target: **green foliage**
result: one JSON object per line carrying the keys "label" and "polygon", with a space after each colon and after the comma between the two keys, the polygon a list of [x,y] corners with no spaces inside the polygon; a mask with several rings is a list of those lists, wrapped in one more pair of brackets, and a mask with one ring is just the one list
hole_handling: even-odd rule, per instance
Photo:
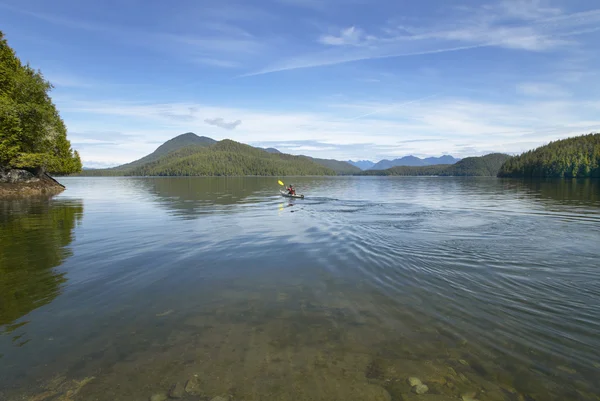
{"label": "green foliage", "polygon": [[210,145],[193,145],[184,147],[145,163],[132,163],[111,169],[97,170],[83,170],[81,175],[88,176],[244,176],[248,175],[261,176],[320,175],[336,175],[335,171],[325,167],[304,156],[270,153],[264,150],[230,140],[223,140]]}
{"label": "green foliage", "polygon": [[524,153],[507,161],[502,167],[498,175],[502,177],[548,177],[565,178],[588,177],[600,178],[600,133],[591,134],[550,142],[549,144]]}
{"label": "green foliage", "polygon": [[383,170],[367,170],[360,173],[360,175],[406,176],[496,176],[501,167],[511,156],[496,153],[487,155],[480,157],[470,157],[463,159],[456,163],[451,165],[410,166],[398,166]]}
{"label": "green foliage", "polygon": [[66,127],[48,93],[52,89],[52,85],[42,77],[41,72],[33,70],[29,65],[23,65],[17,57],[13,49],[9,47],[0,30],[0,166],[47,170],[53,173],[69,173],[76,172],[81,163],[71,148],[70,142],[67,140]]}

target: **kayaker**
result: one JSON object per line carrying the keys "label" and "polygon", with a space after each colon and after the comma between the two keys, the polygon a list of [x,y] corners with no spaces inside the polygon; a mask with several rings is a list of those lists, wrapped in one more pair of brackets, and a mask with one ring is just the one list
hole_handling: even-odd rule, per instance
{"label": "kayaker", "polygon": [[288,194],[292,195],[296,195],[295,190],[293,187],[294,186],[290,184],[289,188],[288,189]]}

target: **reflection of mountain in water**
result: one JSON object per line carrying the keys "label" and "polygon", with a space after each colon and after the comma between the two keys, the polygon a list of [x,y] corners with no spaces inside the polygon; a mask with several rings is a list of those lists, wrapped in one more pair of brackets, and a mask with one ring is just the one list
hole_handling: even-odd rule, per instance
{"label": "reflection of mountain in water", "polygon": [[[63,273],[59,273],[53,269],[61,264],[72,253],[66,247],[72,242],[75,223],[81,220],[83,212],[83,205],[82,201],[54,202],[27,199],[0,202],[0,327],[11,323],[35,309],[51,302],[60,292],[61,286],[66,280]],[[9,327],[7,331],[12,331],[15,327]]]}
{"label": "reflection of mountain in water", "polygon": [[157,196],[167,209],[172,210],[177,214],[192,216],[205,213],[210,213],[214,206],[226,206],[250,202],[248,198],[260,192],[260,196],[267,196],[278,193],[278,186],[274,178],[222,177],[167,177],[163,178],[151,178],[146,180],[149,192]]}

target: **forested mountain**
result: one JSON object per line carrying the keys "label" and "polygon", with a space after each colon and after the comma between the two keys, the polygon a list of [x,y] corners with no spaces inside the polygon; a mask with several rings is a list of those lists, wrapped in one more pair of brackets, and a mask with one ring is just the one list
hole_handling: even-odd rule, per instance
{"label": "forested mountain", "polygon": [[161,145],[152,153],[136,161],[113,168],[114,169],[129,169],[141,166],[147,163],[157,160],[161,157],[166,155],[171,152],[189,146],[209,146],[215,144],[217,141],[211,138],[199,136],[193,133],[189,132],[180,135],[167,141]]}
{"label": "forested mountain", "polygon": [[390,160],[385,159],[380,161],[371,167],[369,169],[376,170],[383,170],[398,166],[426,166],[431,165],[450,164],[454,164],[460,160],[448,155],[440,156],[442,157],[431,157],[423,159],[410,155],[398,159]]}
{"label": "forested mountain", "polygon": [[357,167],[362,170],[365,170],[370,168],[375,165],[375,163],[369,160],[362,160],[356,161],[348,160],[347,162]]}
{"label": "forested mountain", "polygon": [[0,167],[9,169],[14,168],[26,169],[39,174],[47,171],[51,173],[70,173],[80,171],[82,167],[79,154],[73,150],[67,136],[66,127],[49,95],[52,86],[50,82],[46,81],[40,72],[21,62],[0,31]]}
{"label": "forested mountain", "polygon": [[[210,176],[259,175],[263,176],[304,175],[388,175],[411,176],[426,175],[449,176],[556,177],[600,177],[600,134],[593,134],[557,141],[515,157],[497,153],[479,157],[469,157],[454,163],[412,166],[397,166],[381,170],[369,169],[364,171],[349,162],[284,154],[274,149],[257,148],[230,140],[216,141],[210,138],[199,137],[192,133],[186,133],[166,142],[149,155],[134,162],[113,168],[101,170],[86,169],[80,174],[87,176],[112,175],[127,175]],[[451,156],[422,159],[410,156],[399,159],[411,163],[434,163],[456,160]]]}
{"label": "forested mountain", "polygon": [[511,157],[507,155],[497,153],[479,157],[470,157],[463,159],[456,163],[451,165],[409,166],[398,166],[383,170],[369,170],[363,171],[360,175],[409,176],[430,176],[434,175],[439,176],[496,176],[504,162]]}
{"label": "forested mountain", "polygon": [[302,175],[336,175],[335,171],[318,164],[310,158],[305,156],[295,156],[278,153],[270,153],[264,150],[230,140],[224,140],[208,145],[188,145],[175,150],[144,163],[136,162],[110,169],[102,170],[85,170],[80,174],[87,176],[117,175],[134,176],[237,176],[248,175],[271,176]]}
{"label": "forested mountain", "polygon": [[448,155],[444,155],[440,157],[429,157],[421,160],[427,165],[448,164],[454,164],[461,160],[462,159],[455,158],[452,156]]}
{"label": "forested mountain", "polygon": [[564,177],[568,178],[579,177],[589,177],[600,178],[600,133],[591,134],[555,141],[531,151],[526,152],[507,161],[500,170],[499,177]]}
{"label": "forested mountain", "polygon": [[361,169],[347,162],[331,159],[327,159],[311,158],[312,160],[321,165],[334,171],[339,175],[350,175],[355,174],[361,172]]}

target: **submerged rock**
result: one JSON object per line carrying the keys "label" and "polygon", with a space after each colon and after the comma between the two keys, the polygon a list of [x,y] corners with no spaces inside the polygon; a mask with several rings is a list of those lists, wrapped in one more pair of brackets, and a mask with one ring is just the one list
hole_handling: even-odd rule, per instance
{"label": "submerged rock", "polygon": [[422,383],[420,379],[416,377],[409,377],[408,380],[409,385],[412,387],[419,385],[423,384]]}
{"label": "submerged rock", "polygon": [[185,389],[182,383],[181,382],[177,382],[171,389],[169,393],[169,397],[172,398],[182,398],[186,395],[185,393]]}
{"label": "submerged rock", "polygon": [[423,384],[420,384],[413,386],[413,388],[412,388],[415,393],[420,395],[423,394],[427,393],[429,390],[428,386]]}
{"label": "submerged rock", "polygon": [[409,393],[403,395],[400,399],[404,401],[458,401],[458,398],[450,395],[440,394],[430,394],[418,395]]}
{"label": "submerged rock", "polygon": [[188,380],[185,386],[185,391],[190,394],[193,395],[202,395],[201,386],[199,379],[195,376],[194,376]]}
{"label": "submerged rock", "polygon": [[376,385],[368,385],[365,393],[366,395],[366,399],[374,401],[391,401],[392,398],[389,392],[384,388]]}
{"label": "submerged rock", "polygon": [[468,394],[463,394],[461,398],[462,400],[463,401],[479,401],[474,397],[476,397],[476,393],[466,393]]}
{"label": "submerged rock", "polygon": [[150,401],[163,401],[167,400],[168,397],[167,396],[165,393],[159,393],[154,395],[153,394],[150,398]]}

